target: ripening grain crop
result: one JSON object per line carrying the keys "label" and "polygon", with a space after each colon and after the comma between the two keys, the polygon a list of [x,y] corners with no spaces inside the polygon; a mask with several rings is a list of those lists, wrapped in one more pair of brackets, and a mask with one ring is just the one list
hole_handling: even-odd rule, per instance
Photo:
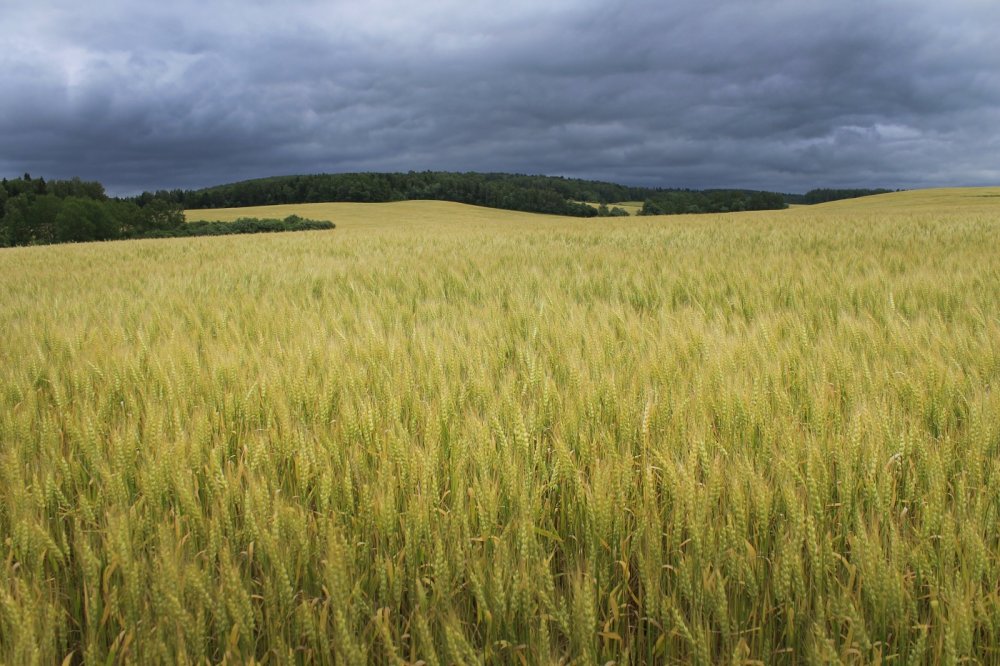
{"label": "ripening grain crop", "polygon": [[1000,202],[996,190],[956,192],[932,201],[920,193],[777,212],[690,217],[575,220],[486,210],[441,203],[300,206],[288,211],[335,221],[336,231],[6,249],[0,259],[0,663],[250,662],[355,664],[587,663],[997,663],[1000,658]]}

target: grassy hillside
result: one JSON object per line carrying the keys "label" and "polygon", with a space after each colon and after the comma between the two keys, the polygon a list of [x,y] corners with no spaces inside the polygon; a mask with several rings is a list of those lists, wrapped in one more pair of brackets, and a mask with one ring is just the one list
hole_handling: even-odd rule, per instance
{"label": "grassy hillside", "polygon": [[[396,230],[410,227],[423,228],[456,225],[473,229],[490,229],[499,224],[528,229],[536,227],[543,229],[553,224],[566,223],[561,217],[481,207],[443,201],[405,201],[384,203],[314,203],[198,210],[189,210],[184,213],[189,221],[199,220],[230,221],[244,217],[285,216],[295,214],[312,219],[332,220],[337,224],[337,232],[344,230]],[[596,223],[596,217],[586,220],[574,220],[567,223],[571,227]]]}
{"label": "grassy hillside", "polygon": [[[187,220],[209,220],[230,221],[243,217],[280,218],[293,214],[312,219],[329,219],[346,228],[393,228],[400,224],[430,225],[455,223],[475,227],[497,223],[532,226],[558,224],[560,217],[494,209],[442,201],[407,201],[387,203],[315,203],[195,210],[186,211]],[[976,188],[946,188],[904,191],[806,206],[792,206],[796,211],[770,211],[738,215],[798,215],[807,220],[815,214],[863,213],[890,210],[905,213],[908,208],[918,212],[1000,212],[1000,188],[980,187]],[[585,228],[589,225],[606,223],[603,218],[567,222],[571,228]],[[634,216],[642,206],[641,201],[610,204],[625,208]]]}
{"label": "grassy hillside", "polygon": [[941,188],[894,192],[884,194],[817,204],[816,208],[844,211],[852,210],[860,212],[870,212],[891,209],[905,209],[910,208],[931,210],[966,211],[977,209],[986,212],[995,212],[1000,206],[1000,187],[979,187],[975,188]]}
{"label": "grassy hillside", "polygon": [[[917,203],[928,194],[908,193],[909,206],[863,207],[856,201],[775,212],[589,220],[531,215],[441,203],[323,204],[239,211],[238,215],[331,219],[337,230],[255,236],[137,241],[0,249],[0,663],[110,662],[507,663],[996,663],[1000,658],[1000,372],[1000,197],[980,197],[966,207]],[[196,211],[197,219],[232,219],[235,211]]]}

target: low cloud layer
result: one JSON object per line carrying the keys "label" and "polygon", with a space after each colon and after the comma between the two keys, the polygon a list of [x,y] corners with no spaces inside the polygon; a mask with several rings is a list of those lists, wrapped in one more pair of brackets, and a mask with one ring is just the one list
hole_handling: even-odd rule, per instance
{"label": "low cloud layer", "polygon": [[368,170],[386,171],[435,169],[545,173],[669,187],[745,187],[798,192],[819,186],[910,187],[1000,184],[1000,6],[991,0],[843,2],[789,0],[651,1],[535,0],[407,2],[393,0],[277,3],[177,0],[164,9],[124,0],[97,0],[93,3],[40,2],[5,8],[0,73],[0,174],[99,179],[117,194],[172,187],[197,187],[268,175]]}

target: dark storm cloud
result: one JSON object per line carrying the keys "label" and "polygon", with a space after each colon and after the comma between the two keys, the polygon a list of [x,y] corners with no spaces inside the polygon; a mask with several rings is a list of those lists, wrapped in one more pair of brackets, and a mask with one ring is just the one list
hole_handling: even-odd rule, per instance
{"label": "dark storm cloud", "polygon": [[281,6],[268,2],[172,2],[169,8],[140,7],[125,0],[104,0],[93,3],[43,2],[5,10],[5,36],[0,48],[0,173],[99,178],[117,193],[174,186],[193,187],[273,174],[357,170],[495,170],[587,176],[629,183],[692,187],[756,187],[800,192],[815,186],[917,186],[997,183],[1000,179],[1000,47],[995,37],[1000,11],[993,2],[961,1],[939,7],[922,1],[812,3],[801,0],[694,2],[509,1],[505,2],[302,2]]}

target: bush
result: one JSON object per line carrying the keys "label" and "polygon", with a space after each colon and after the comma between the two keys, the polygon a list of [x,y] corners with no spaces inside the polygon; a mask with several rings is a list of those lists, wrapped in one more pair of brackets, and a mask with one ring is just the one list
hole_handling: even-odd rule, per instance
{"label": "bush", "polygon": [[145,233],[139,236],[145,238],[189,237],[198,236],[212,236],[238,234],[334,229],[335,225],[331,222],[305,219],[294,214],[282,219],[240,218],[232,222],[208,221],[193,221],[171,230],[157,230]]}

